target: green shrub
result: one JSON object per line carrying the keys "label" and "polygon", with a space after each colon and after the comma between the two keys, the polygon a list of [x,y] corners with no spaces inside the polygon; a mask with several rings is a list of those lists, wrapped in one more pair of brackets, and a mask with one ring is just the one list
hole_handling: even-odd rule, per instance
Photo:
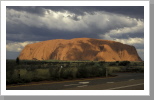
{"label": "green shrub", "polygon": [[83,64],[79,66],[78,69],[77,77],[80,78],[86,78],[90,76],[90,70],[87,66],[83,66],[85,65]]}
{"label": "green shrub", "polygon": [[49,70],[50,78],[54,80],[56,80],[60,78],[60,71],[59,70],[60,68],[53,66],[54,67],[50,67]]}
{"label": "green shrub", "polygon": [[6,74],[6,83],[9,84],[16,84],[18,81],[18,77],[16,72],[15,74],[15,70],[10,70],[12,71],[7,71]]}
{"label": "green shrub", "polygon": [[73,79],[77,77],[77,71],[78,71],[77,67],[65,67],[67,68],[62,68],[61,71],[60,77],[66,79]]}
{"label": "green shrub", "polygon": [[35,76],[33,71],[29,71],[25,69],[21,69],[20,72],[20,77],[23,83],[30,82],[32,81],[34,76]]}
{"label": "green shrub", "polygon": [[33,80],[38,81],[46,80],[50,80],[50,78],[49,69],[37,69],[32,73],[34,73]]}
{"label": "green shrub", "polygon": [[107,67],[106,63],[105,65],[104,63],[102,66],[98,63],[93,64],[95,65],[91,64],[88,65],[87,63],[86,65],[84,64],[80,65],[78,68],[78,72],[77,77],[82,78],[95,77],[104,76],[105,74],[105,67]]}
{"label": "green shrub", "polygon": [[104,76],[105,74],[105,67],[103,66],[96,65],[98,66],[92,66],[88,67],[90,68],[90,77],[95,77]]}
{"label": "green shrub", "polygon": [[111,75],[112,73],[121,71],[121,68],[119,67],[108,67],[108,74]]}
{"label": "green shrub", "polygon": [[130,63],[130,61],[123,61],[119,63],[119,66],[128,66]]}
{"label": "green shrub", "polygon": [[116,66],[118,64],[115,62],[111,62],[110,61],[109,66]]}

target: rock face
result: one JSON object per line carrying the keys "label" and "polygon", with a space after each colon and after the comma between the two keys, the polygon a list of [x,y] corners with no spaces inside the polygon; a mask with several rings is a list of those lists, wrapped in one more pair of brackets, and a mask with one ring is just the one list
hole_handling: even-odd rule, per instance
{"label": "rock face", "polygon": [[22,51],[19,56],[19,59],[24,60],[47,60],[51,59],[56,60],[67,60],[71,61],[75,60],[79,60],[100,61],[142,61],[140,57],[138,55],[136,50],[134,46],[132,46],[113,41],[97,39],[85,38],[76,38],[68,40],[60,39],[50,40],[36,43],[30,44],[27,45]]}

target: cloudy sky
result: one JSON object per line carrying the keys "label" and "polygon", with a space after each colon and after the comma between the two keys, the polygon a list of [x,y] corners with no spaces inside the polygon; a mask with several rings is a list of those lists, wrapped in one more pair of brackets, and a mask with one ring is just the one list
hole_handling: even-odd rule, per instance
{"label": "cloudy sky", "polygon": [[6,58],[9,59],[16,59],[16,58],[24,47],[28,44],[37,42],[42,41],[54,39],[62,39],[81,38],[83,37],[101,39],[118,41],[127,44],[135,46],[137,50],[140,57],[144,60],[144,6],[7,6],[6,9]]}

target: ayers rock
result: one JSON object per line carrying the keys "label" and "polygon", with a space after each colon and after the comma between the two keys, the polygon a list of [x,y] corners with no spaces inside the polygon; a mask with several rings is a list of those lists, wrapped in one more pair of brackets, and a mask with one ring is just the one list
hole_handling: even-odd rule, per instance
{"label": "ayers rock", "polygon": [[76,60],[80,60],[99,61],[142,61],[137,52],[134,46],[132,46],[113,41],[97,39],[87,38],[75,38],[69,40],[59,39],[44,41],[36,43],[26,45],[24,49],[21,52],[19,56],[19,59],[24,60],[47,60],[51,59],[58,60],[67,60],[71,61]]}

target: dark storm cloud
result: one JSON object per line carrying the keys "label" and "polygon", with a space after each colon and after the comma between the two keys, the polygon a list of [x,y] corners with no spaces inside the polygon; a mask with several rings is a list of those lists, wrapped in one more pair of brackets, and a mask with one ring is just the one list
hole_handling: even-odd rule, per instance
{"label": "dark storm cloud", "polygon": [[133,46],[137,49],[144,49],[144,44],[134,44]]}
{"label": "dark storm cloud", "polygon": [[18,11],[24,11],[37,14],[39,15],[43,15],[45,10],[46,9],[50,9],[54,11],[61,11],[63,12],[68,11],[75,14],[80,15],[84,15],[85,13],[86,12],[92,14],[94,14],[94,12],[99,11],[104,11],[112,13],[120,14],[132,17],[144,19],[144,15],[143,17],[144,11],[144,7],[142,6],[38,6],[34,7],[26,6],[15,6],[17,7],[12,6],[8,6],[7,8],[12,9],[14,9]]}
{"label": "dark storm cloud", "polygon": [[10,41],[20,42],[29,41],[42,41],[54,39],[70,39],[75,37],[78,38],[86,37],[93,38],[97,38],[99,37],[95,34],[91,32],[91,33],[82,32],[80,31],[72,32],[65,30],[64,30],[50,29],[52,30],[45,28],[29,27],[29,26],[22,24],[20,24],[10,28],[11,29],[7,29],[7,40]]}
{"label": "dark storm cloud", "polygon": [[[17,10],[21,12],[21,14],[18,12],[14,12],[10,11],[7,17],[8,17],[8,20],[6,24],[7,40],[12,41],[42,41],[50,39],[54,39],[61,38],[68,39],[76,37],[77,38],[83,37],[96,38],[100,38],[99,35],[100,34],[104,34],[113,29],[127,27],[132,27],[138,24],[138,21],[128,20],[127,18],[119,16],[113,17],[109,17],[113,15],[111,15],[107,13],[97,15],[96,17],[94,14],[94,17],[90,15],[86,15],[89,17],[86,19],[81,19],[84,20],[84,24],[85,24],[85,22],[88,27],[87,29],[83,28],[82,27],[83,24],[74,22],[73,21],[74,25],[78,25],[77,27],[73,26],[66,26],[70,23],[66,24],[63,24],[65,23],[58,20],[53,21],[57,23],[62,23],[58,25],[60,26],[53,27],[53,25],[57,25],[54,23],[49,23],[49,21],[43,21],[44,23],[44,25],[42,25],[41,26],[43,17],[40,18],[42,19],[38,19],[38,17],[33,15],[22,13],[22,11],[25,8],[25,11],[29,11],[29,9],[36,9],[38,8],[32,7],[29,8],[25,7],[22,8]],[[136,33],[134,34],[129,34],[129,36],[126,35],[125,34],[121,35],[116,35],[117,38],[127,38],[130,36],[135,36],[135,37],[139,36],[141,37],[143,36],[137,33]],[[79,21],[77,15],[68,15],[67,17],[74,20]],[[107,18],[103,18],[102,20],[102,17],[106,17],[106,15],[112,20],[107,22],[109,23],[107,24],[102,24],[103,20],[109,19]],[[36,12],[34,13],[38,13],[40,11],[35,10],[32,10],[31,13],[34,11]],[[59,7],[58,9],[62,9],[63,7]],[[114,35],[110,37],[113,37],[114,39],[115,35]],[[16,10],[19,7],[15,7]],[[50,8],[54,8],[55,7],[48,7]],[[56,6],[55,9],[57,9],[58,8]],[[19,18],[15,16],[20,16]],[[44,8],[40,8],[38,9],[43,9]],[[33,21],[33,17],[35,21]],[[73,29],[73,31],[71,30],[69,29]],[[66,7],[64,7],[64,8],[68,8]],[[82,8],[81,6],[80,10]],[[84,8],[86,9],[88,7]],[[42,11],[44,10],[41,10],[40,12]],[[84,10],[87,11],[89,11],[88,10]],[[13,14],[15,15],[10,15]],[[50,19],[53,20],[55,19]],[[67,28],[62,28],[65,27]],[[121,19],[122,17],[122,21]]]}
{"label": "dark storm cloud", "polygon": [[126,35],[122,35],[122,37],[126,37],[124,36],[130,37],[134,37],[143,38],[144,36],[144,32],[140,32],[138,33]]}
{"label": "dark storm cloud", "polygon": [[19,56],[20,52],[14,52],[6,51],[6,58],[9,59],[14,59]]}
{"label": "dark storm cloud", "polygon": [[44,9],[42,7],[32,6],[7,6],[8,9],[13,9],[17,11],[23,11],[35,14],[40,15],[44,15]]}
{"label": "dark storm cloud", "polygon": [[[55,11],[67,11],[72,12],[76,14],[84,14],[84,12],[87,12],[92,13],[96,11],[106,11],[116,13],[126,13],[130,15],[130,13],[133,15],[138,14],[142,14],[143,17],[143,11],[142,13],[143,7],[118,7],[106,6],[108,7],[70,7],[72,6],[60,7],[55,6],[47,7],[33,7],[19,6],[14,7],[9,6],[8,9],[13,9],[21,12],[21,15],[18,11],[16,16],[13,11],[12,14],[14,14],[14,15],[8,14],[8,19],[6,26],[7,26],[7,30],[6,31],[9,35],[7,35],[9,39],[9,37],[12,38],[16,36],[12,36],[9,34],[18,34],[18,40],[24,40],[26,39],[31,40],[40,39],[37,37],[45,37],[44,33],[45,35],[46,33],[46,37],[50,36],[56,36],[55,38],[57,38],[57,36],[55,35],[53,35],[58,33],[60,38],[61,37],[65,38],[62,36],[68,34],[68,38],[70,33],[72,36],[83,37],[87,35],[87,37],[93,37],[95,38],[99,34],[104,34],[108,32],[109,32],[109,30],[121,28],[126,27],[132,27],[138,24],[138,21],[134,20],[129,20],[123,16],[123,17],[120,16],[112,17],[109,16],[113,16],[113,13],[112,15],[107,13],[99,14],[97,18],[96,16],[94,17],[89,15],[87,16],[91,16],[86,19],[83,19],[85,24],[87,24],[88,28],[86,29],[82,28],[82,26],[83,24],[73,22],[73,23],[77,25],[78,24],[78,26],[74,28],[74,26],[67,26],[67,23],[65,26],[64,22],[62,22],[58,20],[53,21],[56,26],[55,22],[58,23],[62,23],[58,25],[60,26],[53,27],[53,24],[49,23],[49,21],[45,22],[46,20],[43,21],[43,27],[42,24],[41,26],[43,17],[42,16],[40,20],[37,16],[31,15],[29,13],[25,14],[23,13],[22,15],[22,11],[30,12],[30,13],[34,14],[34,13],[38,14],[43,15],[46,10],[44,9],[51,9]],[[67,17],[76,21],[79,21],[78,15],[68,15]],[[110,18],[110,19],[107,24],[103,24],[99,22],[101,22],[105,23],[101,20],[108,20],[108,18]],[[129,36],[138,36],[142,37],[144,35],[142,35],[135,33],[137,34],[130,34]],[[123,38],[128,37],[127,35],[123,34],[124,35],[119,35],[116,37]],[[71,27],[74,31],[70,31]],[[97,33],[97,35],[94,36],[93,34],[95,34]],[[105,16],[102,15],[104,14]],[[107,18],[103,18],[104,17],[105,17]],[[53,20],[55,19],[50,19]],[[62,28],[65,27],[67,28]],[[75,29],[78,28],[80,29]],[[17,37],[16,40],[17,42]]]}
{"label": "dark storm cloud", "polygon": [[[144,37],[144,33],[142,32],[137,32],[139,33],[131,34],[127,34],[117,35],[116,34],[116,38],[121,39],[127,39],[131,37],[135,37],[134,38],[138,37],[139,38],[143,38]],[[111,36],[111,38],[114,38],[115,36]]]}

